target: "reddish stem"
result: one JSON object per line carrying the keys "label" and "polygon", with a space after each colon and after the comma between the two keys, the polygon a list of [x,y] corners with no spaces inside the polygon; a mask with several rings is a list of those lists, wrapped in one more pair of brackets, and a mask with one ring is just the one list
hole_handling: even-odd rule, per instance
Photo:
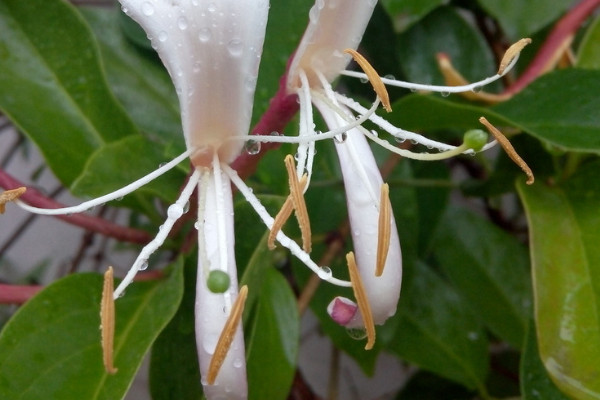
{"label": "reddish stem", "polygon": [[[118,225],[100,218],[84,214],[75,214],[71,215],[55,216],[68,223],[123,241],[142,244],[148,243],[151,239],[150,235],[144,231]],[[45,196],[34,188],[28,188],[22,199],[29,204],[36,207],[49,209],[62,208],[66,206],[56,201]],[[24,186],[24,184],[10,175],[4,170],[0,169],[0,186],[8,190]]]}
{"label": "reddish stem", "polygon": [[525,71],[505,92],[507,94],[513,94],[517,93],[526,87],[538,77],[545,72],[549,62],[554,59],[557,51],[560,51],[565,42],[571,39],[580,26],[587,18],[600,4],[600,0],[583,0],[578,5],[573,8],[558,21],[531,63]]}

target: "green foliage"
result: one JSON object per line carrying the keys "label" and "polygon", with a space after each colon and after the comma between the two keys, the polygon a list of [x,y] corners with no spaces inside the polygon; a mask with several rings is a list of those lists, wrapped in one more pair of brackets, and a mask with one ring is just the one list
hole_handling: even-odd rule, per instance
{"label": "green foliage", "polygon": [[[390,157],[390,152],[372,146],[375,158],[386,174],[392,207],[402,245],[404,278],[397,314],[377,329],[376,347],[366,352],[364,337],[353,337],[330,319],[325,307],[336,296],[353,297],[352,290],[321,282],[308,306],[319,322],[319,331],[367,375],[376,374],[380,353],[387,353],[419,369],[398,392],[397,399],[491,399],[520,396],[526,400],[599,399],[598,361],[600,357],[600,181],[597,176],[600,165],[600,17],[576,32],[574,66],[549,71],[509,98],[496,104],[443,95],[390,90],[394,112],[380,115],[394,125],[455,146],[465,142],[476,149],[484,145],[478,120],[482,115],[502,130],[536,175],[536,184],[527,187],[519,169],[504,152],[484,152],[443,162],[418,162]],[[169,76],[143,34],[118,8],[76,7],[63,0],[1,0],[0,11],[0,111],[40,149],[48,168],[73,194],[84,198],[102,195],[142,177],[184,150],[177,96]],[[102,278],[97,274],[73,274],[54,282],[21,307],[0,331],[0,399],[119,399],[125,396],[145,355],[151,351],[150,388],[152,399],[199,399],[203,397],[195,346],[194,319],[197,256],[192,218],[188,214],[164,247],[184,254],[166,270],[165,279],[135,283],[116,302],[115,364],[119,373],[107,376],[102,365],[98,317]],[[525,48],[517,71],[482,90],[500,94],[525,72],[553,26],[575,2],[571,0],[381,0],[359,47],[381,75],[391,74],[418,83],[445,84],[435,56],[445,52],[454,66],[468,81],[496,74],[502,47],[522,36],[533,36],[535,43]],[[250,287],[243,317],[250,399],[286,399],[296,382],[301,328],[297,300],[314,274],[282,248],[268,250],[266,228],[246,201],[236,194],[235,222],[238,281]],[[319,260],[340,237],[344,243],[328,265],[340,280],[348,277],[344,254],[354,247],[345,224],[347,217],[346,196],[334,144],[318,142],[310,188],[305,195],[313,233],[312,260]],[[254,124],[265,113],[307,24],[312,0],[272,1],[252,117]],[[128,209],[136,225],[160,225],[164,210],[178,196],[189,168],[184,164],[112,205]],[[247,181],[270,214],[275,216],[290,192],[282,158],[297,148],[288,144],[269,151]],[[345,76],[336,84],[340,91],[358,100],[373,98],[371,87]],[[301,235],[294,215],[282,229],[295,240]],[[406,141],[398,146],[421,152],[436,152]],[[284,129],[287,135],[297,134],[297,120]],[[326,130],[319,119],[315,129]]]}

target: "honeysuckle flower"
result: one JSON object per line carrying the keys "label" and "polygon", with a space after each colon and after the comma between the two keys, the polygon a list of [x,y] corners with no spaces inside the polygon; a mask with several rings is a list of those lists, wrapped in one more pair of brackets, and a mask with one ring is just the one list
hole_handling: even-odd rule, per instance
{"label": "honeysuckle flower", "polygon": [[[365,59],[356,51],[376,3],[372,0],[318,0],[309,12],[309,25],[290,65],[288,73],[288,91],[298,96],[300,107],[300,127],[298,137],[254,138],[258,141],[298,142],[296,175],[298,180],[304,179],[303,191],[307,190],[310,182],[316,141],[334,138],[345,185],[348,209],[355,252],[348,255],[348,264],[357,263],[360,282],[352,284],[359,304],[345,298],[335,298],[327,309],[335,322],[352,329],[365,327],[368,336],[367,349],[373,345],[375,332],[372,323],[381,324],[395,312],[400,292],[402,269],[400,244],[387,195],[388,189],[382,179],[367,142],[367,138],[393,152],[409,158],[424,160],[438,160],[461,154],[484,150],[496,144],[496,140],[485,144],[487,136],[481,131],[465,136],[465,142],[457,147],[431,140],[423,136],[394,126],[374,112],[380,102],[389,113],[391,108],[384,85],[400,86],[416,91],[436,91],[445,94],[480,90],[482,86],[501,78],[516,64],[520,50],[530,41],[526,38],[510,48],[503,59],[497,74],[477,82],[460,86],[440,86],[417,84],[379,77]],[[369,109],[333,90],[330,83],[341,75],[370,80],[377,94],[376,100]],[[439,153],[417,153],[397,147],[360,125],[368,119],[400,141],[409,140],[435,150]],[[324,133],[316,132],[313,116],[313,105],[319,112],[331,131]],[[353,57],[363,69],[363,73],[344,70]],[[365,293],[357,293],[357,287],[364,288]],[[289,208],[279,214],[289,214]],[[506,142],[500,141],[504,148]]]}

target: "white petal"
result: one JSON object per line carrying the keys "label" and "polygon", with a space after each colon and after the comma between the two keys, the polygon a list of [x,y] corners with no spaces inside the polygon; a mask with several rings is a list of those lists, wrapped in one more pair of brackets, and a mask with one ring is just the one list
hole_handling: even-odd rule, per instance
{"label": "white petal", "polygon": [[309,25],[296,52],[291,64],[288,79],[288,86],[293,92],[300,86],[298,75],[300,69],[304,70],[309,78],[312,87],[319,87],[320,85],[312,70],[316,70],[324,74],[328,81],[335,79],[346,66],[350,60],[350,56],[342,52],[348,48],[357,49],[377,1],[373,0],[317,0],[315,5],[311,9],[309,13]]}
{"label": "white petal", "polygon": [[[264,38],[269,5],[268,0],[196,0],[120,0],[126,12],[144,28],[171,76],[176,88],[181,107],[183,128],[187,146],[191,149],[199,149],[204,147],[219,148],[227,137],[246,134],[250,123],[254,93]],[[243,141],[228,141],[219,149],[219,158],[225,162],[230,162],[238,155],[243,145]],[[196,165],[208,166],[212,159],[212,152],[208,151],[191,158]]]}
{"label": "white petal", "polygon": [[[230,308],[238,294],[237,276],[234,251],[233,208],[230,181],[224,173],[221,178],[221,187],[217,189],[212,171],[206,173],[211,176],[202,187],[206,195],[199,195],[199,211],[199,219],[204,215],[203,234],[199,234],[199,240],[205,239],[203,243],[199,243],[200,253],[199,260],[195,310],[196,318],[196,338],[201,374],[203,378],[204,392],[208,399],[226,398],[231,399],[247,399],[247,389],[244,340],[241,323],[236,332],[234,339],[217,377],[214,385],[207,385],[205,381],[213,353],[229,314]],[[225,270],[230,275],[231,283],[228,291],[223,294],[216,294],[211,292],[206,285],[206,279],[211,268]],[[227,243],[227,265],[221,265],[222,250],[219,241],[219,218],[225,218],[225,235]],[[200,203],[205,196],[206,204]],[[222,202],[218,208],[217,202]]]}
{"label": "white petal", "polygon": [[[346,140],[342,143],[335,143],[343,175],[354,250],[357,264],[366,290],[374,320],[376,324],[382,324],[395,313],[400,293],[402,274],[402,263],[400,243],[394,218],[392,217],[390,244],[383,274],[379,277],[374,276],[378,236],[378,208],[380,196],[380,189],[383,182],[376,162],[366,139],[358,129],[353,129],[347,132]],[[322,103],[314,101],[328,126],[332,129],[345,123]]]}

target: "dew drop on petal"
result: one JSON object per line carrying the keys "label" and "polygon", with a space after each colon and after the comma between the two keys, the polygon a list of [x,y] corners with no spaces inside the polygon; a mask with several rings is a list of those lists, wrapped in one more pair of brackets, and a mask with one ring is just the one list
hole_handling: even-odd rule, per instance
{"label": "dew drop on petal", "polygon": [[255,155],[259,153],[261,149],[261,143],[253,140],[249,140],[245,143],[244,147],[245,151],[250,155]]}
{"label": "dew drop on petal", "polygon": [[164,42],[168,39],[168,35],[166,31],[160,31],[158,35],[158,39],[160,42]]}
{"label": "dew drop on petal", "polygon": [[212,13],[216,11],[217,8],[216,3],[212,2],[208,4],[208,6],[207,10]]}
{"label": "dew drop on petal", "polygon": [[194,228],[197,230],[199,230],[201,226],[199,221],[196,221],[194,224]]}
{"label": "dew drop on petal", "polygon": [[142,13],[147,16],[150,16],[154,14],[154,6],[149,2],[147,1],[143,3],[141,7]]}
{"label": "dew drop on petal", "polygon": [[188,25],[188,21],[186,17],[184,16],[180,16],[177,21],[178,27],[182,31],[187,29]]}
{"label": "dew drop on petal", "polygon": [[450,94],[450,92],[447,92],[444,91],[440,92],[441,96],[444,97],[448,97]]}
{"label": "dew drop on petal", "polygon": [[187,201],[186,202],[183,206],[183,212],[184,214],[188,212],[190,207],[190,203],[191,202]]}
{"label": "dew drop on petal", "polygon": [[184,212],[183,207],[177,204],[172,204],[168,209],[167,214],[169,219],[173,219],[172,220],[180,218],[183,214]]}
{"label": "dew drop on petal", "polygon": [[212,36],[212,33],[210,29],[208,28],[201,28],[199,31],[198,37],[201,42],[205,43],[211,40]]}
{"label": "dew drop on petal", "polygon": [[236,57],[241,55],[243,50],[243,44],[241,40],[237,39],[233,39],[228,43],[227,47],[228,51],[232,56]]}
{"label": "dew drop on petal", "polygon": [[145,260],[143,260],[138,269],[141,271],[145,270],[147,269],[149,264],[147,259]]}
{"label": "dew drop on petal", "polygon": [[482,86],[476,86],[472,88],[472,90],[474,93],[478,93],[482,91]]}
{"label": "dew drop on petal", "polygon": [[353,339],[356,340],[361,340],[367,337],[367,334],[366,329],[362,328],[350,328],[346,329],[347,334]]}
{"label": "dew drop on petal", "polygon": [[234,368],[241,368],[243,366],[243,362],[242,359],[238,358],[234,360],[233,364]]}
{"label": "dew drop on petal", "polygon": [[318,277],[324,280],[330,279],[332,276],[332,272],[330,268],[326,266],[322,267],[317,271]]}

